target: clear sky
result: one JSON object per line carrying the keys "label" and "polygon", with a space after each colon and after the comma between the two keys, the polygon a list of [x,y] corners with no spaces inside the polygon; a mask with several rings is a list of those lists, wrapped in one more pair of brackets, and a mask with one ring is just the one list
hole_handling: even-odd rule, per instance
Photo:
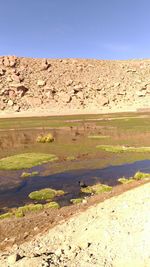
{"label": "clear sky", "polygon": [[86,58],[109,59],[149,58],[150,58],[150,0],[0,0],[0,55],[12,55],[32,57],[65,58]]}

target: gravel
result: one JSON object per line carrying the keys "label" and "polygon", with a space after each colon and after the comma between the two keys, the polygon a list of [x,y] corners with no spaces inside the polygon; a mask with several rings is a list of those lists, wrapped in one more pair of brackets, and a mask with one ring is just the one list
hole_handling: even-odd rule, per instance
{"label": "gravel", "polygon": [[94,206],[85,211],[74,216],[64,223],[56,226],[47,233],[41,236],[38,236],[28,243],[27,242],[19,246],[15,245],[9,250],[0,254],[0,267],[33,267],[46,267],[50,266],[69,267],[103,267],[150,267],[150,217],[149,213],[150,209],[150,183],[148,183],[123,193],[122,195],[116,196]]}

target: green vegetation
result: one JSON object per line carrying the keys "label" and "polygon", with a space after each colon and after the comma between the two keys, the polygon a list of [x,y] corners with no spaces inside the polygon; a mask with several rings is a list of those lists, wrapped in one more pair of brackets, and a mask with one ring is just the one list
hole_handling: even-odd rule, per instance
{"label": "green vegetation", "polygon": [[127,178],[123,177],[118,179],[118,183],[119,182],[123,184],[127,184],[132,182],[136,180],[143,180],[148,179],[149,181],[150,177],[150,174],[148,173],[144,173],[139,171],[137,172],[136,172],[134,176],[129,178]]}
{"label": "green vegetation", "polygon": [[114,145],[98,145],[97,148],[105,151],[115,153],[130,152],[135,152],[139,153],[142,152],[140,153],[145,152],[150,152],[150,147],[130,147],[118,145],[114,146],[116,145],[112,146]]}
{"label": "green vegetation", "polygon": [[88,138],[93,139],[102,139],[109,138],[111,136],[98,135],[92,135],[88,136]]}
{"label": "green vegetation", "polygon": [[0,160],[0,170],[17,170],[27,168],[29,168],[46,163],[50,161],[54,161],[58,159],[55,155],[50,154],[38,153],[24,153],[26,154],[21,154],[8,157],[1,159]]}
{"label": "green vegetation", "polygon": [[54,141],[54,136],[50,133],[46,135],[41,135],[37,137],[36,142],[43,143],[50,143]]}
{"label": "green vegetation", "polygon": [[95,184],[97,185],[88,186],[84,188],[79,189],[82,191],[80,192],[91,194],[99,194],[104,192],[108,192],[112,190],[112,187],[107,185],[101,184]]}
{"label": "green vegetation", "polygon": [[62,190],[56,190],[49,188],[44,188],[46,189],[37,190],[39,191],[34,191],[29,194],[29,198],[35,200],[50,200],[57,196],[60,196],[65,194],[66,193]]}
{"label": "green vegetation", "polygon": [[67,157],[66,158],[67,161],[72,161],[76,159],[75,156],[69,156]]}
{"label": "green vegetation", "polygon": [[83,198],[77,198],[75,199],[71,199],[70,202],[74,204],[79,204],[83,202]]}
{"label": "green vegetation", "polygon": [[39,172],[35,171],[31,173],[27,172],[23,172],[21,175],[22,178],[30,177],[38,175],[38,173]]}
{"label": "green vegetation", "polygon": [[120,178],[119,177],[118,182],[120,182],[122,184],[128,184],[134,181],[134,179],[132,178],[128,178],[128,179],[124,177]]}
{"label": "green vegetation", "polygon": [[1,215],[0,214],[0,219],[3,219],[12,217],[14,215],[10,212],[6,213],[5,213]]}
{"label": "green vegetation", "polygon": [[144,173],[139,171],[137,172],[136,172],[133,178],[133,179],[138,180],[140,180],[148,178],[150,179],[150,174],[148,173]]}
{"label": "green vegetation", "polygon": [[60,208],[60,205],[56,202],[48,202],[50,203],[42,204],[30,204],[14,209],[11,210],[11,212],[5,213],[1,215],[0,214],[0,219],[11,218],[13,216],[18,217],[16,218],[20,218],[24,216],[29,212],[35,212],[45,209],[56,209]]}
{"label": "green vegetation", "polygon": [[52,208],[56,209],[60,208],[60,205],[56,202],[50,202],[45,204],[42,206],[46,209]]}

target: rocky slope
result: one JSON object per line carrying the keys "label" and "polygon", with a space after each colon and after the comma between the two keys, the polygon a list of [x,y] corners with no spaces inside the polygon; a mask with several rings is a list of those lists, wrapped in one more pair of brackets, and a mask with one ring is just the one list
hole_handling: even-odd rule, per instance
{"label": "rocky slope", "polygon": [[0,255],[0,266],[3,267],[43,267],[53,266],[66,267],[119,267],[150,267],[150,248],[149,244],[150,240],[150,218],[149,214],[150,204],[150,199],[149,195],[150,187],[150,183],[145,184],[122,194],[122,195],[111,198],[90,208],[82,213],[73,217],[66,222],[51,229],[47,234],[38,237],[32,241],[21,245],[20,246],[14,245],[9,252],[2,252]]}
{"label": "rocky slope", "polygon": [[136,110],[140,108],[150,108],[150,60],[109,61],[99,60],[69,59],[44,59],[18,58],[14,56],[5,56],[0,58],[0,114],[7,112],[11,113],[16,112],[25,112],[32,111],[54,113],[70,112],[95,113],[131,110]]}

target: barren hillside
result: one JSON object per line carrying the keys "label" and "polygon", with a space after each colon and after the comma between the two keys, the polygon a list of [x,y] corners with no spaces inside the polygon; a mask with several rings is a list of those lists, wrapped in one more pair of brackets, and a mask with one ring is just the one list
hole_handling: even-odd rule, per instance
{"label": "barren hillside", "polygon": [[51,114],[64,113],[74,113],[78,112],[85,113],[95,113],[121,111],[129,111],[150,107],[150,60],[109,61],[101,60],[67,59],[44,59],[18,58],[14,56],[0,57],[0,114],[18,112],[30,112],[35,111],[41,114],[41,111]]}

